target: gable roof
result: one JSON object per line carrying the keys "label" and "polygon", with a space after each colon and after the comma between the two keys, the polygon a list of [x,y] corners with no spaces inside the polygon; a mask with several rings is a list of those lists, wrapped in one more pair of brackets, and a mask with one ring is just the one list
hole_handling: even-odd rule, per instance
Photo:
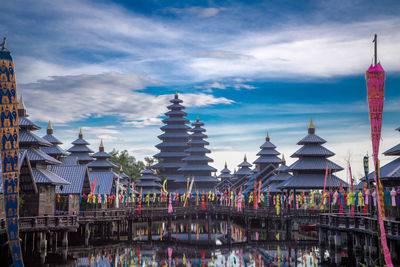
{"label": "gable roof", "polygon": [[[56,194],[79,194],[86,193],[90,193],[89,174],[87,168],[87,166],[83,165],[57,165],[55,166],[49,166],[49,170],[54,173],[61,177],[71,184],[63,186],[61,191],[60,185],[56,187]],[[89,192],[84,190],[84,185],[89,191]]]}

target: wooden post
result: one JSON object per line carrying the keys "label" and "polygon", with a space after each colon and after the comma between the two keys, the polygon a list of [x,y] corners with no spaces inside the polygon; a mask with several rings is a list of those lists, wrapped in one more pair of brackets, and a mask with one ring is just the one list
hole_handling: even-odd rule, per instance
{"label": "wooden post", "polygon": [[132,241],[132,226],[133,222],[132,220],[128,220],[128,241]]}
{"label": "wooden post", "polygon": [[68,246],[68,231],[64,231],[63,233],[62,246],[62,247],[67,248]]}
{"label": "wooden post", "polygon": [[52,248],[52,252],[55,253],[56,253],[58,244],[57,245],[58,241],[58,234],[56,231],[54,234],[54,242]]}
{"label": "wooden post", "polygon": [[209,213],[208,218],[208,244],[210,244],[211,238],[211,233],[212,223],[211,216]]}
{"label": "wooden post", "polygon": [[87,223],[85,224],[84,233],[84,239],[85,247],[88,247],[89,245],[90,231],[90,227],[89,223]]}
{"label": "wooden post", "polygon": [[171,223],[172,225],[172,217],[170,216],[168,216],[168,222],[167,226],[168,232],[168,241],[170,242],[172,238],[171,232],[172,230]]}
{"label": "wooden post", "polygon": [[190,244],[191,242],[191,232],[192,220],[192,216],[191,214],[187,215],[189,216],[188,229],[188,240]]}
{"label": "wooden post", "polygon": [[148,241],[152,241],[152,222],[150,217],[148,220]]}
{"label": "wooden post", "polygon": [[120,221],[118,221],[117,224],[117,240],[120,241]]}

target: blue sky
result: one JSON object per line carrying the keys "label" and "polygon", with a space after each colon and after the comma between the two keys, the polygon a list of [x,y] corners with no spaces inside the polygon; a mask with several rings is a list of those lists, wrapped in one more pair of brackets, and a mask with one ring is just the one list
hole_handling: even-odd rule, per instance
{"label": "blue sky", "polygon": [[[288,163],[294,162],[290,157],[299,147],[295,145],[306,133],[309,121],[312,116],[318,134],[329,142],[325,146],[336,153],[334,160],[345,168],[348,157],[357,176],[361,175],[363,154],[371,150],[364,73],[372,61],[372,35],[378,33],[378,57],[387,73],[385,109],[381,152],[400,142],[399,134],[393,130],[399,126],[400,100],[400,29],[400,1],[346,1],[107,1],[39,1],[5,1],[0,18],[0,34],[8,37],[7,47],[12,51],[15,64],[19,93],[23,95],[30,117],[45,129],[49,119],[53,122],[56,136],[63,140],[66,149],[76,137],[80,126],[95,151],[102,137],[107,149],[127,149],[139,159],[156,153],[160,123],[168,101],[176,90],[181,94],[191,121],[198,116],[206,124],[215,167],[221,169],[225,160],[231,170],[242,161],[244,153],[253,161],[268,131],[278,151],[284,153]],[[382,157],[383,164],[391,159]],[[345,170],[338,176],[347,177]]]}

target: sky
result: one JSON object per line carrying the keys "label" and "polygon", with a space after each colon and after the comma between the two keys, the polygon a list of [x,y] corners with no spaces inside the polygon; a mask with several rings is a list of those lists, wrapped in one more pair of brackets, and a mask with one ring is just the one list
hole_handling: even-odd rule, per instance
{"label": "sky", "polygon": [[[149,0],[125,1],[87,0],[55,1],[48,0],[22,1],[17,0],[1,2],[0,36],[7,36],[7,48],[12,51],[19,94],[23,96],[29,117],[41,126],[40,136],[44,135],[49,119],[53,124],[56,136],[64,142],[63,147],[68,149],[81,128],[92,149],[96,151],[102,138],[106,151],[126,149],[139,160],[157,153],[161,122],[169,102],[176,90],[184,102],[189,120],[194,121],[197,115],[205,123],[214,161],[211,165],[221,170],[226,160],[231,171],[242,161],[245,153],[252,163],[268,132],[278,151],[284,154],[289,165],[295,161],[291,156],[300,147],[295,144],[307,134],[310,118],[313,119],[317,134],[327,140],[325,146],[336,154],[332,160],[345,168],[349,162],[357,179],[362,176],[362,158],[367,152],[371,155],[370,130],[366,97],[365,72],[373,60],[373,35],[378,33],[378,58],[386,72],[386,86],[381,147],[381,153],[400,142],[400,134],[393,130],[400,126],[400,11],[400,1],[319,1],[315,0],[295,1],[163,1]],[[382,165],[393,159],[381,156]],[[338,176],[346,180],[347,172],[341,171]]]}

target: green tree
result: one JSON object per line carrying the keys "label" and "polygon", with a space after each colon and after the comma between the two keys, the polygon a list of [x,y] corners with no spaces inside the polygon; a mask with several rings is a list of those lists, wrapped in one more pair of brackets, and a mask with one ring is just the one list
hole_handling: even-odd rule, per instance
{"label": "green tree", "polygon": [[114,170],[116,173],[119,173],[120,166],[122,166],[124,173],[125,173],[134,180],[136,180],[140,177],[140,173],[143,169],[144,171],[145,166],[144,162],[137,160],[134,156],[130,155],[129,154],[127,150],[117,151],[119,150],[113,149],[110,153],[111,157],[109,160],[113,163],[119,166],[118,167],[118,168]]}
{"label": "green tree", "polygon": [[156,162],[155,158],[151,157],[145,157],[144,160],[147,166],[151,166],[155,164]]}

